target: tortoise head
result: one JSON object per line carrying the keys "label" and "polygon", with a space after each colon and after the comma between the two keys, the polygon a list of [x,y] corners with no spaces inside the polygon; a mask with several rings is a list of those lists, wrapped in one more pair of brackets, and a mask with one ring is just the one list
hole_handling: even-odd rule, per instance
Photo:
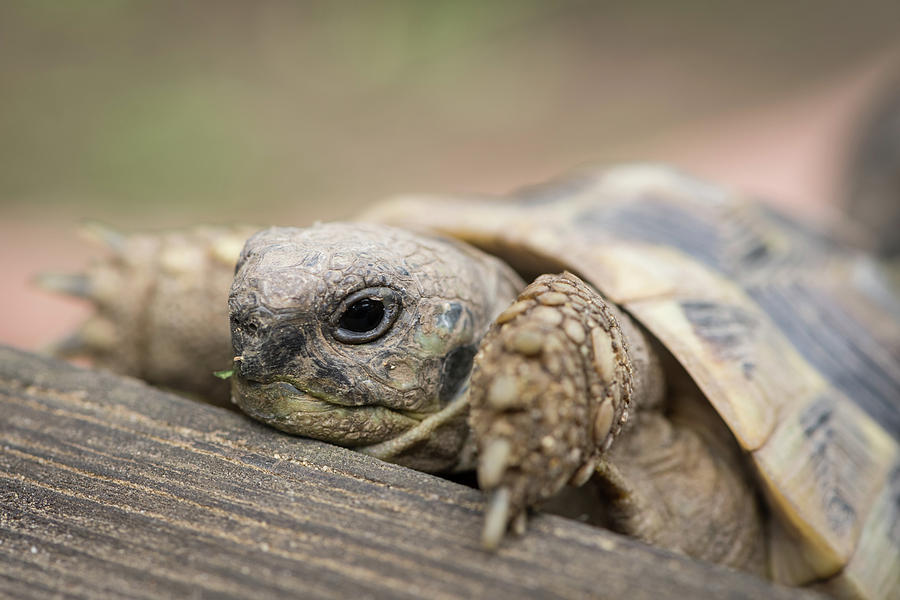
{"label": "tortoise head", "polygon": [[[376,225],[333,223],[306,228],[271,228],[249,238],[239,258],[229,300],[232,342],[236,359],[232,398],[246,413],[281,430],[346,446],[361,447],[383,444],[419,426],[426,418],[441,411],[465,390],[477,345],[495,316],[513,299],[522,282],[501,262],[458,242]],[[463,416],[444,424],[424,443],[384,457],[433,471],[452,466],[467,436]]]}

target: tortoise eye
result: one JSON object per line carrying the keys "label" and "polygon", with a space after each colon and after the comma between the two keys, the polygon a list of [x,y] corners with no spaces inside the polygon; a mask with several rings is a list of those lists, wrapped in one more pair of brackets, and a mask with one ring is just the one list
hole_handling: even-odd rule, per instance
{"label": "tortoise eye", "polygon": [[385,314],[385,309],[383,301],[376,299],[368,298],[364,298],[355,302],[348,307],[340,318],[339,323],[340,328],[356,333],[367,333],[375,329],[381,322]]}
{"label": "tortoise eye", "polygon": [[388,288],[371,288],[352,293],[343,300],[331,319],[335,339],[343,343],[354,344],[366,343],[376,340],[387,332],[399,314],[400,304],[396,292]]}

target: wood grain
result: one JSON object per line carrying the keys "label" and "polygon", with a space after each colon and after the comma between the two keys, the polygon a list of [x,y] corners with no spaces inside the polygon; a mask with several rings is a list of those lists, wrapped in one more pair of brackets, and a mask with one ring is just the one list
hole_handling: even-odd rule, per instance
{"label": "wood grain", "polygon": [[580,523],[546,515],[532,519],[527,535],[507,541],[496,555],[479,548],[483,501],[477,490],[321,443],[285,436],[232,412],[163,393],[134,380],[85,370],[10,349],[0,350],[0,596],[19,598],[149,598],[172,597],[263,598],[538,598],[797,598],[800,591],[776,587],[754,577],[686,559]]}

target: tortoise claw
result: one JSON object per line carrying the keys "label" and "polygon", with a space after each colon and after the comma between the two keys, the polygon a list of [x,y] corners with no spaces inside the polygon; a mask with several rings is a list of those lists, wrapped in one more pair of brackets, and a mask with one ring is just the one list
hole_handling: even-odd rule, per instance
{"label": "tortoise claw", "polygon": [[59,358],[64,358],[84,355],[90,349],[90,345],[80,332],[76,332],[64,338],[46,345],[41,348],[41,353],[47,355]]}
{"label": "tortoise claw", "polygon": [[86,321],[80,329],[60,340],[47,345],[42,348],[42,352],[48,355],[61,358],[78,357],[86,357],[95,359],[115,351],[119,339],[114,324],[105,318],[95,316]]}
{"label": "tortoise claw", "polygon": [[489,490],[497,487],[501,482],[508,466],[512,447],[509,441],[504,438],[496,438],[487,444],[479,459],[477,474],[479,487],[483,490]]}
{"label": "tortoise claw", "polygon": [[85,221],[79,229],[79,234],[86,239],[100,244],[107,247],[115,252],[118,252],[124,249],[126,242],[126,236],[119,232],[103,224],[96,221]]}
{"label": "tortoise claw", "polygon": [[81,274],[47,273],[42,273],[37,276],[34,283],[43,289],[55,293],[59,293],[81,298],[90,298],[92,295],[92,287],[88,276]]}
{"label": "tortoise claw", "polygon": [[510,518],[511,499],[509,487],[502,487],[492,492],[486,513],[482,535],[482,544],[485,549],[490,550],[496,550],[505,534]]}
{"label": "tortoise claw", "polygon": [[512,519],[511,526],[512,531],[515,535],[520,536],[524,535],[526,530],[527,520],[527,515],[526,511],[521,511]]}
{"label": "tortoise claw", "polygon": [[575,473],[570,481],[570,484],[576,487],[580,487],[586,483],[593,475],[596,470],[598,460],[595,456],[587,460]]}

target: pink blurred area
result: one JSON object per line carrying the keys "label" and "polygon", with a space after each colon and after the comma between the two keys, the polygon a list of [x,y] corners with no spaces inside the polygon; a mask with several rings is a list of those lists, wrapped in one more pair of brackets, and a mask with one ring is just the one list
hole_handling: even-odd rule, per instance
{"label": "pink blurred area", "polygon": [[474,191],[499,193],[589,164],[637,160],[669,162],[813,219],[834,220],[840,211],[845,166],[859,128],[881,89],[898,74],[900,38],[888,21],[900,11],[880,2],[845,15],[842,3],[830,2],[819,23],[795,25],[770,6],[755,13],[676,19],[652,2],[632,11],[571,2],[552,12],[530,2],[487,13],[481,9],[428,12],[399,1],[386,14],[373,9],[335,14],[324,8],[299,10],[280,2],[229,3],[181,9],[174,1],[95,14],[80,26],[58,9],[0,9],[0,88],[7,90],[0,100],[0,185],[0,266],[4,279],[0,308],[0,343],[36,350],[62,337],[90,312],[86,303],[40,291],[33,282],[40,272],[75,272],[105,252],[77,237],[78,222],[89,218],[127,229],[232,221],[296,224],[347,216],[366,203],[396,193]]}
{"label": "pink blurred area", "polygon": [[0,269],[6,279],[0,310],[0,342],[26,349],[40,350],[74,330],[79,323],[91,313],[87,302],[52,294],[38,288],[35,280],[41,272],[76,272],[85,267],[94,250],[75,237],[70,223],[37,223],[31,219],[4,219],[0,226]]}

